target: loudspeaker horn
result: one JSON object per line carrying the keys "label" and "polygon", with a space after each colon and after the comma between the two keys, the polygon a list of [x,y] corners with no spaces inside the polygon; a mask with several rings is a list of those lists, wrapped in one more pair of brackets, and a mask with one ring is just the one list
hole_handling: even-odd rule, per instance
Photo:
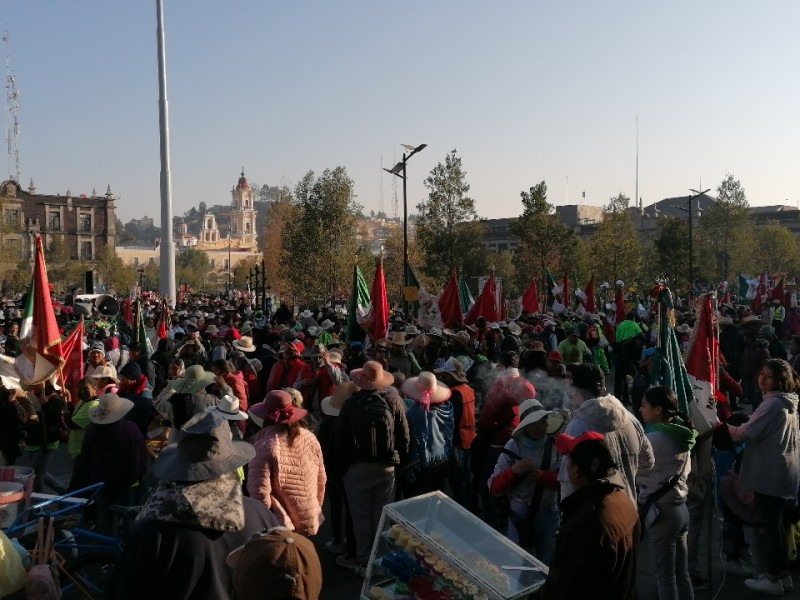
{"label": "loudspeaker horn", "polygon": [[106,294],[102,294],[95,299],[94,302],[97,312],[106,317],[111,318],[117,316],[120,312],[120,306],[116,299],[111,296]]}

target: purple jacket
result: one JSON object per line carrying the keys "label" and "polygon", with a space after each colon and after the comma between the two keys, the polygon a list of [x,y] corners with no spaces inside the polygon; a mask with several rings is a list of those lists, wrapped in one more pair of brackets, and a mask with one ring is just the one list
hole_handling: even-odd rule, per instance
{"label": "purple jacket", "polygon": [[83,461],[86,475],[85,484],[104,483],[111,491],[120,491],[130,487],[142,479],[147,469],[148,457],[145,440],[138,426],[132,421],[123,419],[114,423],[102,425],[92,424],[87,428],[80,457]]}

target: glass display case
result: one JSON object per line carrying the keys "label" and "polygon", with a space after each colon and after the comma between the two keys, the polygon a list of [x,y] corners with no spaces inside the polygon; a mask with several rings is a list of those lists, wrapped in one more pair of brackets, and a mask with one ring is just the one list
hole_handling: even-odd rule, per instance
{"label": "glass display case", "polygon": [[438,491],[390,504],[384,508],[365,577],[362,600],[511,600],[525,598],[543,585],[548,571],[545,565],[445,495]]}

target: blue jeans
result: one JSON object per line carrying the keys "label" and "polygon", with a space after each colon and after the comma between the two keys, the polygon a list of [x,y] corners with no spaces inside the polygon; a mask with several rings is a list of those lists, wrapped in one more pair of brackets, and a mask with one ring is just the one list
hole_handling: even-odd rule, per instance
{"label": "blue jeans", "polygon": [[[556,503],[540,504],[534,523],[533,545],[526,549],[544,564],[549,565],[554,552],[557,533],[560,526],[560,513]],[[530,504],[512,499],[508,509],[524,521],[527,517]],[[509,517],[508,524],[508,538],[515,543],[519,544],[519,532]]]}
{"label": "blue jeans", "polygon": [[693,600],[693,589],[689,574],[687,538],[689,523],[689,512],[685,503],[674,505],[658,505],[660,514],[651,527],[646,529],[646,536],[652,563],[655,574],[659,600]]}

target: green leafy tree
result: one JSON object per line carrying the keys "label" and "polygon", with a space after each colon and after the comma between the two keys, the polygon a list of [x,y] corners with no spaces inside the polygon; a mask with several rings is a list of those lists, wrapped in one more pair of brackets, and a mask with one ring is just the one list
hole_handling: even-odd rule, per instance
{"label": "green leafy tree", "polygon": [[256,266],[260,267],[261,260],[255,257],[249,257],[235,264],[232,275],[232,285],[234,289],[241,290],[246,290],[247,288],[249,275],[251,269],[255,270]]}
{"label": "green leafy tree", "polygon": [[281,264],[284,254],[284,237],[288,224],[295,219],[299,211],[292,194],[288,189],[284,189],[276,200],[267,204],[268,208],[264,229],[259,234],[259,244],[263,241],[264,255],[267,282],[272,286],[273,291],[282,296],[287,293],[288,287],[282,273]]}
{"label": "green leafy tree", "polygon": [[667,217],[659,221],[657,233],[653,243],[653,251],[647,254],[651,261],[650,273],[654,279],[658,277],[665,277],[669,280],[669,284],[675,291],[684,290],[688,286],[689,268],[689,238],[686,220],[675,217]]}
{"label": "green leafy tree", "polygon": [[137,272],[135,267],[125,264],[112,248],[107,246],[96,254],[94,262],[94,267],[101,281],[107,285],[109,289],[119,294],[125,294],[136,286],[137,276]]}
{"label": "green leafy tree", "polygon": [[212,282],[216,285],[216,278],[212,278],[212,268],[207,254],[199,250],[193,248],[189,248],[177,254],[176,259],[176,278],[181,282],[188,285],[193,289],[202,290],[206,289]]}
{"label": "green leafy tree", "polygon": [[751,263],[754,252],[754,229],[744,188],[729,172],[717,189],[717,201],[699,218],[696,247],[702,275],[713,281],[729,280],[731,274],[746,270]]}
{"label": "green leafy tree", "polygon": [[576,268],[578,241],[574,231],[562,223],[561,219],[554,213],[552,205],[547,202],[547,184],[543,181],[520,193],[523,207],[523,213],[511,223],[511,230],[521,241],[515,258],[516,268],[521,278],[521,284],[526,286],[532,277],[541,277],[545,270],[560,271],[569,268]]}
{"label": "green leafy tree", "polygon": [[642,260],[642,251],[638,232],[628,210],[630,199],[622,193],[612,199],[604,209],[604,217],[589,244],[590,264],[592,270],[600,280],[612,282],[621,279],[629,285],[637,281],[640,275],[640,267]]}
{"label": "green leafy tree", "polygon": [[362,208],[354,201],[353,184],[344,167],[337,167],[333,170],[327,169],[315,180],[313,172],[309,172],[297,186],[295,192],[297,211],[293,219],[286,224],[282,245],[283,252],[280,261],[280,272],[287,285],[287,290],[295,300],[302,302],[318,302],[328,299],[339,299],[349,294],[352,267],[357,258],[359,246],[355,233]]}
{"label": "green leafy tree", "polygon": [[749,272],[758,272],[765,270],[771,273],[796,273],[800,268],[800,250],[797,239],[792,232],[775,221],[770,221],[756,228],[756,250],[754,258],[758,261],[758,266],[751,268]]}
{"label": "green leafy tree", "polygon": [[416,241],[423,257],[422,272],[440,283],[445,281],[453,270],[463,266],[465,276],[485,274],[485,254],[483,244],[484,228],[476,211],[474,199],[468,196],[469,188],[461,159],[453,149],[446,157],[444,164],[440,162],[424,181],[429,193],[427,199],[417,205],[418,215],[416,230]]}

